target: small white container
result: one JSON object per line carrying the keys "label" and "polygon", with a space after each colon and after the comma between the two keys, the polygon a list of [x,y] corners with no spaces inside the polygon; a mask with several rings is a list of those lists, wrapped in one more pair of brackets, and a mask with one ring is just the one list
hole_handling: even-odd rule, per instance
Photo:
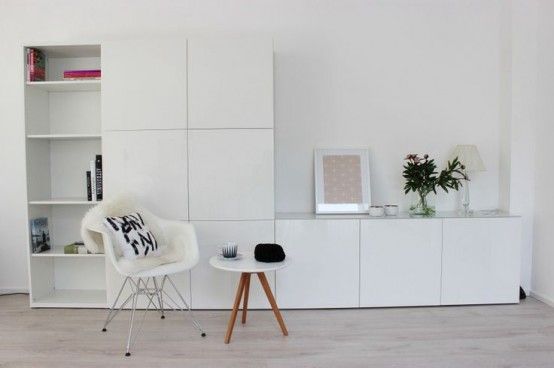
{"label": "small white container", "polygon": [[384,209],[382,206],[370,206],[369,211],[369,215],[373,217],[381,217],[385,214]]}
{"label": "small white container", "polygon": [[385,204],[384,209],[386,216],[397,216],[399,212],[399,208],[398,205],[386,205]]}

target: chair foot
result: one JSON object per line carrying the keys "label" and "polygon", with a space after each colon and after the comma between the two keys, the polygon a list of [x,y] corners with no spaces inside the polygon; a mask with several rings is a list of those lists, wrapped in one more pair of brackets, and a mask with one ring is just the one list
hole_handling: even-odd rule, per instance
{"label": "chair foot", "polygon": [[103,327],[102,332],[106,332],[107,330],[108,329],[104,328]]}
{"label": "chair foot", "polygon": [[204,337],[206,337],[207,336],[205,332],[202,332],[201,336]]}
{"label": "chair foot", "polygon": [[165,315],[163,315],[162,314],[161,319],[165,319]]}
{"label": "chair foot", "polygon": [[131,356],[131,354],[132,353],[128,352],[124,355],[127,357]]}

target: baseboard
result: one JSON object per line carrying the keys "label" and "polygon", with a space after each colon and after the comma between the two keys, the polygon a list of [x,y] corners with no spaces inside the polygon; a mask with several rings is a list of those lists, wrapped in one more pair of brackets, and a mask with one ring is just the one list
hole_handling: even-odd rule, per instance
{"label": "baseboard", "polygon": [[530,291],[530,296],[552,307],[554,307],[554,299],[545,296],[539,293],[532,291]]}
{"label": "baseboard", "polygon": [[29,293],[29,291],[28,289],[20,288],[3,288],[1,289],[0,290],[0,295],[4,294],[19,293]]}

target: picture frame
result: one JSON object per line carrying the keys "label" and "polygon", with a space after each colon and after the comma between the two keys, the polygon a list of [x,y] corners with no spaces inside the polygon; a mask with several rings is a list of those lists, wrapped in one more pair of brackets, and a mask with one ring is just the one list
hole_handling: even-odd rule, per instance
{"label": "picture frame", "polygon": [[48,220],[46,217],[42,217],[38,218],[30,219],[31,253],[40,253],[51,249],[49,229]]}
{"label": "picture frame", "polygon": [[315,149],[314,156],[315,198],[315,214],[356,214],[367,213],[371,204],[369,154],[368,149]]}

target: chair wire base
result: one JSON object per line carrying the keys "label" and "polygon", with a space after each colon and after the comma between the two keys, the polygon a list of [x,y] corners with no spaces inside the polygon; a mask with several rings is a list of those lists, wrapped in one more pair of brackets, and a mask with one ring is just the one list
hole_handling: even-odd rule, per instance
{"label": "chair wire base", "polygon": [[[161,318],[165,319],[165,310],[181,311],[185,311],[164,289],[167,280],[187,310],[193,325],[200,332],[202,337],[206,336],[205,332],[194,316],[191,308],[177,288],[172,279],[168,275],[164,275],[160,284],[156,277],[138,278],[134,281],[132,277],[126,277],[109,312],[103,327],[102,331],[106,332],[109,324],[122,309],[131,301],[131,313],[129,323],[129,328],[125,356],[131,356],[130,349],[135,343],[140,332],[147,313],[152,306],[155,309],[161,314]],[[148,303],[145,309],[141,320],[137,329],[134,328],[135,316],[138,298],[141,294],[147,297]],[[115,308],[118,302],[124,289],[127,284],[131,287],[132,292],[123,302],[119,308]],[[149,286],[152,281],[153,286]]]}

